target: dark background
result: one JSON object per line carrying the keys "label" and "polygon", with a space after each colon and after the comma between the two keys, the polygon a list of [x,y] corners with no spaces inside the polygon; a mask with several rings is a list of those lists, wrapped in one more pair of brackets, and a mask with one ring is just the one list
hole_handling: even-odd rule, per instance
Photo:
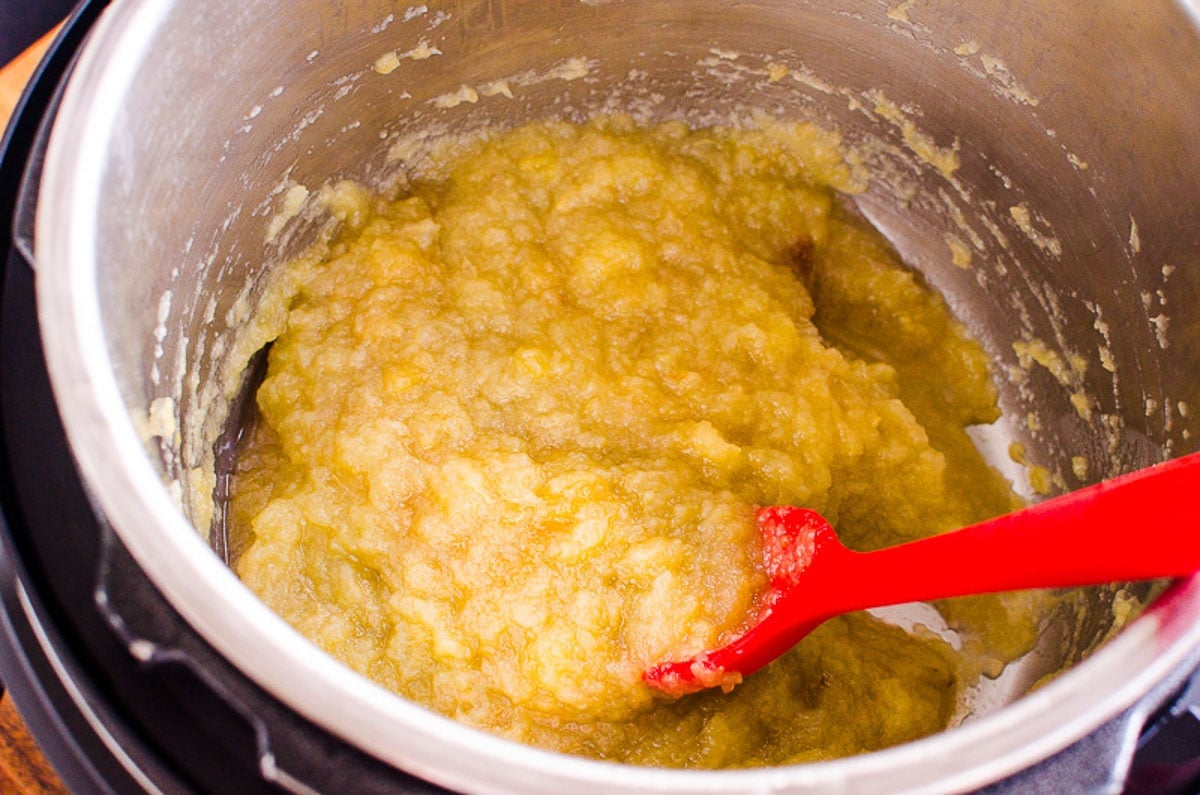
{"label": "dark background", "polygon": [[74,0],[0,0],[0,67],[17,56],[60,21],[67,16],[75,4]]}

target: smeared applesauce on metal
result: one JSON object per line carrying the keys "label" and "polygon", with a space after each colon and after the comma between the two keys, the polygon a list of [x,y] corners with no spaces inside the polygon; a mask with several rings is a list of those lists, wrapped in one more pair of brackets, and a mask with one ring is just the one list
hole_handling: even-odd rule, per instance
{"label": "smeared applesauce on metal", "polygon": [[1008,484],[985,465],[963,429],[998,417],[986,356],[935,294],[901,264],[879,235],[835,202],[835,193],[861,187],[834,134],[810,126],[765,122],[752,129],[692,130],[676,122],[649,128],[618,116],[580,125],[549,121],[467,140],[434,151],[402,198],[386,202],[349,183],[330,191],[329,204],[343,226],[332,240],[280,270],[249,335],[273,343],[257,402],[260,418],[237,466],[230,512],[237,572],[266,603],[326,651],[381,684],[443,714],[514,739],[561,751],[649,765],[722,767],[818,760],[876,749],[936,732],[954,719],[963,687],[1031,647],[1038,612],[1021,596],[964,599],[940,606],[964,641],[958,650],[931,632],[910,633],[862,613],[830,621],[783,658],[735,688],[670,701],[640,680],[648,665],[717,646],[750,619],[763,584],[754,507],[790,503],[820,510],[850,546],[868,549],[951,529],[1014,507]]}

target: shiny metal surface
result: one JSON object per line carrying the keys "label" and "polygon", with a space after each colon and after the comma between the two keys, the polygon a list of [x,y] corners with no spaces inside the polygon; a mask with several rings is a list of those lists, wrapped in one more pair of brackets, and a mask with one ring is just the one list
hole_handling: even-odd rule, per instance
{"label": "shiny metal surface", "polygon": [[[756,111],[836,125],[875,175],[857,204],[951,303],[994,355],[1005,419],[978,434],[980,444],[1020,482],[1005,450],[1018,441],[1067,488],[1196,448],[1200,430],[1200,85],[1200,40],[1190,4],[1017,1],[836,2],[832,0],[511,2],[490,0],[413,4],[306,0],[288,5],[228,1],[118,0],[103,17],[69,86],[49,149],[37,224],[39,312],[58,399],[79,463],[99,508],[171,604],[242,670],[292,707],[382,759],[447,786],[486,791],[556,792],[619,788],[658,792],[925,791],[978,787],[1043,759],[1129,707],[1200,647],[1200,578],[1183,583],[1103,648],[1046,687],[941,735],[885,752],[818,765],[713,773],[649,770],[590,762],[517,746],[449,722],[386,693],[317,652],[243,588],[191,525],[204,510],[191,499],[188,479],[206,466],[235,384],[221,381],[232,338],[270,267],[301,248],[323,223],[311,202],[285,224],[285,205],[335,178],[354,177],[388,190],[403,186],[405,158],[435,135],[554,114],[575,117],[613,109],[704,124],[743,120]],[[1110,594],[1098,593],[1087,617],[1064,616],[1002,700],[1020,696],[1035,678],[1085,657],[1111,626]],[[1018,353],[1039,342],[1067,366],[1052,372]],[[381,55],[409,53],[425,43],[440,54],[376,69]]]}

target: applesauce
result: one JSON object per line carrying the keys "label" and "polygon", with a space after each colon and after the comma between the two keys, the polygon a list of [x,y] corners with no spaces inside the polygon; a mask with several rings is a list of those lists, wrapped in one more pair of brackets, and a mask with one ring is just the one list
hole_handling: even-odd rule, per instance
{"label": "applesauce", "polygon": [[866,550],[954,528],[1015,507],[1009,485],[983,462],[963,429],[998,417],[987,357],[936,295],[835,195],[862,188],[862,177],[834,134],[813,126],[761,121],[753,128],[692,130],[679,122],[644,128],[623,116],[581,124],[547,121],[447,144],[432,152],[402,197],[388,201],[347,182],[330,189],[326,200],[342,227],[331,240],[279,270],[247,336],[271,343],[267,375],[257,393],[259,419],[237,465],[229,514],[238,574],[265,602],[321,648],[380,684],[439,713],[509,738],[565,752],[653,766],[728,767],[819,760],[882,748],[942,730],[956,718],[963,689],[1032,646],[1039,612],[1035,599],[1022,595],[950,601],[939,607],[962,640],[958,649],[932,631],[910,633],[862,613],[830,621],[780,660],[735,688],[670,700],[640,680],[648,665],[718,646],[750,619],[764,585],[753,513],[760,504],[801,504],[826,514],[848,545]]}

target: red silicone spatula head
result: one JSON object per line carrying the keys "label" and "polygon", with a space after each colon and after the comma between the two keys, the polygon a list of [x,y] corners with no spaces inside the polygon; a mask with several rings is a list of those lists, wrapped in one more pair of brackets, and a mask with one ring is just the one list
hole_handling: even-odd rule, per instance
{"label": "red silicone spatula head", "polygon": [[815,584],[824,556],[844,550],[830,524],[817,511],[785,506],[772,506],[757,510],[756,520],[762,540],[763,566],[769,578],[769,587],[760,599],[758,616],[749,628],[719,649],[703,652],[690,659],[656,665],[644,673],[644,679],[655,688],[674,695],[683,695],[710,687],[721,687],[727,690],[741,682],[743,676],[753,672],[784,652],[825,619],[816,617],[804,626],[796,626],[788,610],[779,611],[780,604],[801,598],[802,590]]}

